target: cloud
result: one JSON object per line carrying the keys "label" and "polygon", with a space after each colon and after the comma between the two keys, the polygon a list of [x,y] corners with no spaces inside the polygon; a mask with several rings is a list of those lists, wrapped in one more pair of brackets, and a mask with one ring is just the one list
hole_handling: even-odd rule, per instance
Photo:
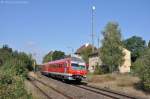
{"label": "cloud", "polygon": [[0,0],[0,4],[28,4],[29,2],[30,1],[24,0]]}

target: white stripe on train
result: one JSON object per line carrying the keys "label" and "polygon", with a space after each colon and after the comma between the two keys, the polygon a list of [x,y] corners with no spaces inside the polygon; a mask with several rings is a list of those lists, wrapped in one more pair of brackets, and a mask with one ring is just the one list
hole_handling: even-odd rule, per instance
{"label": "white stripe on train", "polygon": [[53,72],[45,71],[41,71],[43,72],[52,74],[59,75],[68,76],[72,76],[72,74],[67,73],[63,73]]}

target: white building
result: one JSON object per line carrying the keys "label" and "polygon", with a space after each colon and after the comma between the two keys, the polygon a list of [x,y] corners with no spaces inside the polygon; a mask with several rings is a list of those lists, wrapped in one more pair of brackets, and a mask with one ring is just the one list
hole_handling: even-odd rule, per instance
{"label": "white building", "polygon": [[[125,54],[124,58],[124,62],[121,67],[120,65],[119,67],[119,72],[122,73],[130,72],[131,60],[131,52],[128,50],[124,48],[123,49],[123,53]],[[95,70],[95,66],[98,65],[102,65],[102,61],[101,60],[98,56],[98,53],[96,53],[92,54],[89,58],[89,69],[88,67],[89,72],[94,72]]]}

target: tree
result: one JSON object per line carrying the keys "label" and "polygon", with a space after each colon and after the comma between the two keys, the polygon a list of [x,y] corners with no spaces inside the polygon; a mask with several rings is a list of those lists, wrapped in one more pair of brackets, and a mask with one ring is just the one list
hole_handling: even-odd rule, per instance
{"label": "tree", "polygon": [[[77,49],[76,54],[79,54],[88,65],[89,58],[89,55],[93,54],[92,53],[92,48],[93,46],[92,45],[87,43],[87,44],[84,45]],[[94,46],[94,50],[98,50],[95,48]]]}
{"label": "tree", "polygon": [[0,99],[28,99],[32,96],[30,95],[28,95],[27,91],[25,89],[24,84],[24,80],[27,76],[28,70],[29,70],[28,66],[32,67],[31,58],[25,53],[11,50],[13,49],[11,48],[9,48],[8,45],[4,45],[3,48],[0,48],[0,64],[1,62],[0,71]]}
{"label": "tree", "polygon": [[52,57],[53,51],[51,51],[43,57],[43,63],[47,62],[52,61]]}
{"label": "tree", "polygon": [[23,52],[13,51],[12,48],[7,47],[9,46],[4,45],[3,48],[0,49],[0,65],[1,67],[6,69],[10,68],[16,70],[13,72],[20,75],[24,74],[22,75],[27,75],[27,72],[25,71],[31,70],[29,71],[33,70],[32,63],[32,57],[31,57],[25,53]]}
{"label": "tree", "polygon": [[109,22],[106,26],[104,30],[104,32],[102,32],[102,33],[104,37],[104,39],[102,41],[102,46],[100,50],[100,57],[104,65],[107,65],[109,68],[109,72],[112,72],[118,69],[118,66],[122,66],[120,65],[122,64],[124,59],[123,58],[124,54],[123,53],[122,46],[121,37],[121,33],[118,27],[118,24],[113,22]]}
{"label": "tree", "polygon": [[148,46],[150,49],[150,41],[149,39]]}
{"label": "tree", "polygon": [[65,53],[61,51],[59,51],[55,50],[57,51],[52,52],[54,51],[51,51],[47,54],[45,55],[43,59],[43,63],[55,60],[62,58],[66,57],[65,56]]}
{"label": "tree", "polygon": [[65,57],[65,53],[61,51],[57,51],[57,50],[53,52],[52,57],[53,60],[57,60]]}
{"label": "tree", "polygon": [[12,48],[8,48],[10,47],[6,44],[2,46],[4,47],[2,49],[7,51],[11,53],[12,52]]}
{"label": "tree", "polygon": [[81,56],[86,63],[88,63],[90,53],[91,55],[92,53],[92,47],[88,47],[83,49],[82,48],[80,55],[81,53]]}
{"label": "tree", "polygon": [[147,48],[144,52],[142,56],[139,57],[141,58],[138,58],[134,64],[134,68],[136,69],[135,73],[136,71],[136,75],[137,73],[141,80],[141,83],[144,89],[148,91],[150,91],[150,49]]}
{"label": "tree", "polygon": [[124,45],[127,49],[131,51],[131,58],[132,62],[135,62],[137,58],[139,58],[142,54],[145,48],[146,48],[146,44],[145,40],[144,40],[140,37],[136,36],[132,36],[132,37],[127,39],[123,41]]}

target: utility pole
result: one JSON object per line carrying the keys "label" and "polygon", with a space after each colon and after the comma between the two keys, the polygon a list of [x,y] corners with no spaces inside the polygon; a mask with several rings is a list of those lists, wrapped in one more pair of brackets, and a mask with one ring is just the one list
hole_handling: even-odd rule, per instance
{"label": "utility pole", "polygon": [[99,36],[97,40],[98,42],[98,50],[100,46],[100,39]]}
{"label": "utility pole", "polygon": [[33,63],[34,72],[36,72],[36,62],[35,61],[36,57],[36,53],[33,53],[34,60]]}
{"label": "utility pole", "polygon": [[70,55],[73,55],[74,53],[74,49],[73,48],[69,46],[69,47],[66,48],[71,49],[71,51]]}
{"label": "utility pole", "polygon": [[92,6],[92,53],[94,53],[94,16],[95,6]]}

